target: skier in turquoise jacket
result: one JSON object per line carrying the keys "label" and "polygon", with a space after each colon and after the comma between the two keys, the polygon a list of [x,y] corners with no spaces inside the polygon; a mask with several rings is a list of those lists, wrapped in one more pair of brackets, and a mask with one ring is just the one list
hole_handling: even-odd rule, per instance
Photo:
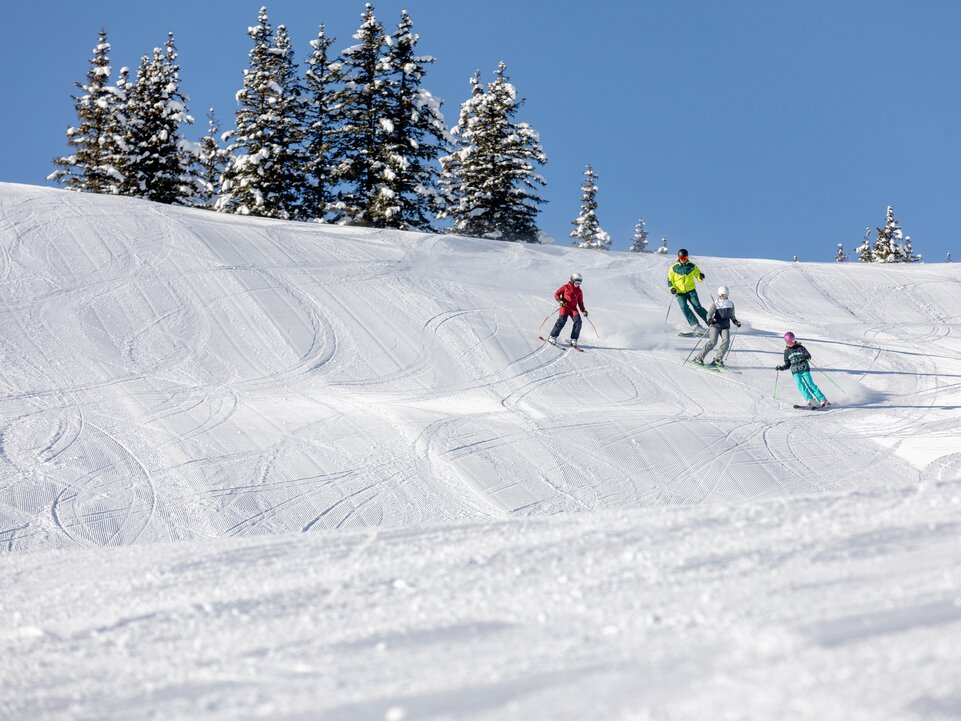
{"label": "skier in turquoise jacket", "polygon": [[687,321],[695,331],[699,331],[703,335],[703,330],[694,313],[707,323],[707,312],[700,303],[696,289],[696,283],[704,280],[705,276],[695,264],[689,260],[688,251],[682,248],[678,252],[678,260],[671,268],[668,275],[668,284],[670,292],[675,295]]}
{"label": "skier in turquoise jacket", "polygon": [[783,335],[786,345],[784,353],[784,364],[774,367],[779,371],[790,369],[797,387],[809,407],[823,407],[828,405],[829,403],[814,381],[811,375],[809,361],[812,357],[810,353],[801,343],[797,342],[794,332],[788,332]]}

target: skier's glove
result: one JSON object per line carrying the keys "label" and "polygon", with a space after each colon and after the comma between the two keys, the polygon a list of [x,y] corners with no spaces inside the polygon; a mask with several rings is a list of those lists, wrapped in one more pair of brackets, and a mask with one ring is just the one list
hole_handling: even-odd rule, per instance
{"label": "skier's glove", "polygon": [[741,322],[740,322],[736,320],[732,322],[739,328],[741,327]]}
{"label": "skier's glove", "polygon": [[670,290],[671,294],[676,295],[678,291],[677,290],[675,287],[671,287]]}
{"label": "skier's glove", "polygon": [[566,300],[562,298],[563,299],[558,299],[559,304],[562,308],[563,307],[567,305],[567,301]]}
{"label": "skier's glove", "polygon": [[702,281],[705,279],[705,275],[702,273],[700,273],[699,276],[699,280]]}
{"label": "skier's glove", "polygon": [[582,311],[582,313],[585,318],[588,317],[588,312],[586,309]]}

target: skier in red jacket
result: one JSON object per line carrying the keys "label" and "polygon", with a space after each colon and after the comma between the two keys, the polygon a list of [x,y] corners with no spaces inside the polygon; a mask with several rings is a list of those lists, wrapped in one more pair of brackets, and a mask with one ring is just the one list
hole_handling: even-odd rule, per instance
{"label": "skier in red jacket", "polygon": [[569,316],[573,316],[573,325],[570,340],[570,346],[577,347],[582,323],[580,313],[587,317],[588,313],[584,306],[583,295],[580,286],[582,282],[582,276],[578,273],[573,273],[568,283],[562,286],[553,295],[560,305],[559,316],[547,341],[556,345],[558,336],[565,325]]}

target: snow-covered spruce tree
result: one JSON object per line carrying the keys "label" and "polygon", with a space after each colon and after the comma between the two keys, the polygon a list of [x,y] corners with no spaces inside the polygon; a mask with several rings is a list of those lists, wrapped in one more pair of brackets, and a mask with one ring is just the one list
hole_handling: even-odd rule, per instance
{"label": "snow-covered spruce tree", "polygon": [[547,163],[547,159],[541,147],[538,134],[527,123],[518,123],[513,120],[523,103],[507,76],[505,63],[501,62],[492,82],[483,89],[477,72],[471,80],[472,97],[462,105],[458,124],[452,131],[455,152],[441,159],[443,184],[446,195],[446,207],[439,217],[453,220],[453,231],[470,236],[517,242],[538,242],[539,233],[536,222],[539,204],[545,202],[537,193],[538,186],[546,186],[546,181],[535,170],[535,165]]}
{"label": "snow-covered spruce tree", "polygon": [[295,65],[289,35],[283,25],[279,26],[275,37],[264,6],[260,8],[257,25],[249,28],[248,33],[253,41],[249,67],[245,69],[243,87],[237,94],[236,129],[224,135],[231,143],[227,149],[230,154],[216,207],[219,211],[284,219],[302,217],[301,199],[305,188],[305,155],[302,145],[304,138],[305,108],[302,89]]}
{"label": "snow-covered spruce tree", "polygon": [[126,106],[127,126],[126,142],[128,157],[121,189],[122,194],[141,197],[161,203],[189,203],[196,193],[191,167],[195,159],[186,142],[181,139],[180,126],[194,122],[187,110],[187,99],[180,90],[179,68],[173,34],[169,32],[165,49],[155,48],[152,56],[143,56],[134,85],[130,90]]}
{"label": "snow-covered spruce tree", "polygon": [[905,262],[922,262],[922,254],[914,254],[910,236],[905,236],[904,253]]}
{"label": "snow-covered spruce tree", "polygon": [[669,252],[668,245],[668,240],[667,236],[663,236],[661,240],[661,245],[654,251],[656,254],[660,254],[664,255]]}
{"label": "snow-covered spruce tree", "polygon": [[855,249],[859,262],[872,262],[873,258],[873,250],[870,237],[870,227],[865,228],[865,234],[861,244]]}
{"label": "snow-covered spruce tree", "polygon": [[836,262],[846,262],[848,259],[848,257],[844,251],[842,243],[838,243],[838,250],[835,258]]}
{"label": "snow-covered spruce tree", "polygon": [[644,253],[648,252],[648,233],[646,229],[645,221],[642,217],[637,223],[634,230],[633,242],[630,248],[630,252],[639,253]]}
{"label": "snow-covered spruce tree", "polygon": [[122,86],[109,86],[111,70],[109,59],[110,46],[105,29],[101,29],[84,83],[75,84],[82,93],[72,96],[79,125],[67,128],[67,142],[72,152],[53,161],[57,169],[46,179],[58,181],[71,190],[99,193],[116,193],[123,176],[117,166],[120,141],[118,134],[123,132],[122,109],[123,97],[117,93]]}
{"label": "snow-covered spruce tree", "polygon": [[327,35],[325,25],[321,25],[317,37],[310,42],[312,52],[306,62],[305,83],[305,110],[306,182],[303,202],[305,216],[324,221],[335,199],[334,187],[336,183],[334,172],[337,162],[334,140],[338,119],[340,115],[338,87],[340,80],[340,65],[330,61],[330,48],[335,39]]}
{"label": "snow-covered spruce tree", "polygon": [[893,206],[889,205],[886,211],[886,222],[884,228],[877,228],[877,237],[874,244],[873,257],[873,262],[902,262],[903,250],[900,245],[903,235],[899,223],[894,217]]}
{"label": "snow-covered spruce tree", "polygon": [[196,164],[196,176],[198,183],[197,193],[194,202],[195,207],[212,208],[216,201],[218,191],[221,185],[228,156],[226,149],[221,145],[220,130],[220,124],[212,108],[207,112],[208,124],[208,132],[199,142],[199,147]]}
{"label": "snow-covered spruce tree", "polygon": [[341,120],[333,137],[338,161],[334,171],[338,186],[337,200],[333,207],[333,219],[338,222],[375,227],[386,227],[385,219],[374,206],[381,185],[389,136],[389,82],[389,65],[386,53],[386,39],[383,27],[374,14],[373,5],[367,3],[360,27],[352,37],[359,42],[341,52],[340,66],[343,88],[338,99]]}
{"label": "snow-covered spruce tree", "polygon": [[370,211],[375,225],[411,230],[430,231],[432,220],[440,211],[441,204],[438,197],[439,157],[450,149],[446,127],[441,111],[441,102],[422,86],[427,64],[434,62],[434,58],[415,54],[418,38],[409,15],[403,10],[398,28],[387,40],[387,52],[385,61],[387,101],[385,117],[379,121],[385,136],[380,151],[382,165],[375,166],[377,184]]}
{"label": "snow-covered spruce tree", "polygon": [[589,163],[584,173],[584,180],[582,187],[580,214],[572,222],[574,229],[569,236],[575,239],[572,244],[579,248],[605,250],[610,250],[611,238],[599,224],[596,212],[597,206],[597,176]]}

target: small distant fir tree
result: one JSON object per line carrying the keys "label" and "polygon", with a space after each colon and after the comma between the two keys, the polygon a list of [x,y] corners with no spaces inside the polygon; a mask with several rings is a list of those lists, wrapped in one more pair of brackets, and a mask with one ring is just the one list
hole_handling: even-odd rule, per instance
{"label": "small distant fir tree", "polygon": [[951,263],[952,261],[952,256],[950,252],[947,252],[946,261],[947,263]]}
{"label": "small distant fir tree", "polygon": [[895,217],[893,206],[889,205],[886,210],[886,221],[885,226],[877,229],[877,235],[872,247],[870,237],[870,228],[866,229],[865,239],[856,251],[861,262],[889,263],[906,262],[921,262],[922,256],[914,253],[910,237],[904,235],[899,222]]}
{"label": "small distant fir tree", "polygon": [[53,161],[57,169],[46,178],[59,182],[72,190],[97,193],[118,193],[123,178],[121,164],[124,129],[122,107],[125,102],[126,72],[121,74],[121,81],[115,86],[109,86],[111,71],[109,56],[111,47],[105,30],[101,29],[84,83],[75,83],[81,94],[72,95],[78,124],[67,129],[67,143],[72,152]]}
{"label": "small distant fir tree", "polygon": [[212,108],[207,113],[208,125],[208,133],[200,139],[197,157],[197,192],[194,204],[198,207],[213,208],[217,199],[228,157],[228,153],[221,143],[220,124]]}
{"label": "small distant fir tree", "polygon": [[872,262],[873,258],[873,250],[870,237],[870,227],[865,228],[865,234],[860,245],[854,250],[860,262]]}
{"label": "small distant fir tree", "polygon": [[669,253],[668,244],[668,240],[667,236],[663,236],[661,240],[661,245],[654,252],[658,254],[664,255]]}
{"label": "small distant fir tree", "polygon": [[648,252],[648,233],[646,229],[644,218],[638,220],[634,230],[633,242],[629,250],[635,253],[644,253]]}
{"label": "small distant fir tree", "polygon": [[237,93],[236,129],[224,135],[231,143],[228,148],[230,155],[216,207],[219,211],[284,219],[294,219],[302,216],[301,201],[305,184],[305,159],[302,145],[306,112],[301,84],[295,67],[290,38],[284,25],[279,25],[275,36],[265,8],[261,7],[258,17],[258,24],[247,31],[254,44],[249,55],[249,66],[244,72],[243,88]]}
{"label": "small distant fir tree", "polygon": [[126,158],[121,192],[126,195],[136,196],[162,203],[187,203],[196,195],[197,185],[191,171],[195,158],[192,146],[181,138],[181,125],[194,123],[187,109],[187,98],[180,90],[179,68],[173,34],[169,33],[164,49],[155,48],[151,56],[143,56],[135,83],[129,91],[125,109],[127,127],[125,136]]}
{"label": "small distant fir tree", "polygon": [[579,248],[606,250],[610,250],[611,237],[600,227],[596,211],[598,206],[596,198],[598,190],[597,183],[598,177],[589,164],[584,173],[584,180],[582,187],[580,214],[572,222],[574,229],[569,236],[574,238],[573,245]]}
{"label": "small distant fir tree", "polygon": [[835,258],[836,262],[845,262],[849,259],[843,248],[843,243],[838,243],[837,249],[838,247],[837,253]]}
{"label": "small distant fir tree", "polygon": [[438,216],[453,220],[453,231],[468,236],[515,242],[538,242],[540,234],[536,221],[539,205],[546,201],[538,195],[538,188],[547,184],[535,168],[547,162],[538,134],[531,126],[514,120],[523,104],[507,75],[506,63],[501,62],[491,83],[482,86],[479,71],[471,78],[471,97],[461,107],[459,121],[452,131],[454,151],[440,160],[446,207]]}

